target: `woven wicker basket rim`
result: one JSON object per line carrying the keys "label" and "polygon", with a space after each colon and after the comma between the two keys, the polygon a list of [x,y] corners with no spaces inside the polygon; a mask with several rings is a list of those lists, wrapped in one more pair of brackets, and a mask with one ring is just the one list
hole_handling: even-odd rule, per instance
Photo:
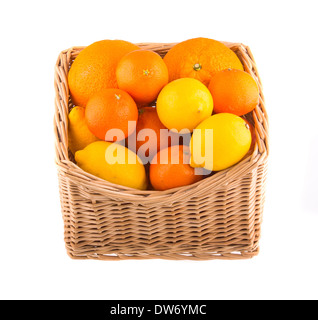
{"label": "woven wicker basket rim", "polygon": [[[138,190],[127,187],[114,184],[87,173],[77,166],[70,158],[68,152],[68,140],[67,136],[68,120],[67,116],[70,100],[67,82],[67,74],[64,70],[69,69],[70,65],[66,66],[67,61],[71,61],[74,52],[78,53],[86,47],[84,46],[72,47],[61,52],[58,58],[55,69],[55,85],[56,93],[54,125],[55,135],[56,162],[59,172],[76,182],[84,188],[91,188],[100,194],[129,201],[137,201],[141,202],[146,201],[174,201],[189,196],[193,197],[197,193],[207,192],[212,189],[216,190],[225,186],[231,181],[247,173],[251,172],[267,159],[269,149],[268,144],[268,117],[266,111],[262,85],[261,81],[254,58],[249,47],[241,43],[222,42],[237,54],[244,66],[244,70],[253,76],[259,86],[260,94],[260,103],[250,115],[254,124],[256,133],[256,142],[253,152],[240,162],[232,167],[214,174],[195,184],[163,191],[145,190]],[[141,48],[153,50],[159,53],[168,51],[175,43],[137,43]],[[61,104],[64,112],[61,112]],[[62,97],[60,92],[64,92]]]}

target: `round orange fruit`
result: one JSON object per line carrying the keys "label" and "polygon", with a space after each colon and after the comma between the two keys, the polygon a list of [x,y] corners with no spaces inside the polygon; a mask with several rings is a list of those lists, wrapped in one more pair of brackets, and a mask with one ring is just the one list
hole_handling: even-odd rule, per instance
{"label": "round orange fruit", "polygon": [[214,103],[214,113],[232,113],[239,116],[245,115],[253,110],[259,104],[259,90],[256,82],[251,75],[244,71],[233,69],[227,69],[214,74],[208,87],[213,97]]}
{"label": "round orange fruit", "polygon": [[73,104],[80,106],[85,107],[88,100],[93,94],[103,89],[110,88],[118,88],[116,77],[116,68],[120,59],[129,52],[140,49],[139,47],[129,42],[121,40],[102,40],[92,44],[83,49],[75,59],[69,71],[68,78],[68,83]]}
{"label": "round orange fruit", "polygon": [[139,109],[139,114],[136,129],[136,151],[139,156],[142,160],[146,157],[151,161],[151,160],[160,150],[168,147],[172,144],[179,144],[179,136],[175,133],[171,132],[163,125],[158,116],[156,108],[147,106]]}
{"label": "round orange fruit", "polygon": [[169,77],[169,82],[181,78],[194,78],[201,81],[207,87],[213,74],[224,69],[233,68],[243,70],[243,67],[239,59],[233,51],[220,42],[212,39],[204,38],[194,38],[179,43],[170,49],[164,58],[164,61],[168,67]]}
{"label": "round orange fruit", "polygon": [[[136,125],[138,118],[138,110],[136,104],[131,96],[126,92],[122,90],[109,88],[99,92],[94,95],[88,100],[85,112],[85,117],[88,128],[95,136],[102,140],[114,142],[115,141],[120,141],[126,138],[135,131]],[[129,124],[130,121],[133,122]]]}
{"label": "round orange fruit", "polygon": [[189,185],[199,181],[204,177],[201,175],[197,175],[195,169],[189,165],[191,156],[189,147],[176,145],[159,151],[158,153],[151,163],[150,165],[149,174],[150,182],[152,186],[155,190],[165,190],[178,187]]}
{"label": "round orange fruit", "polygon": [[168,82],[169,77],[167,67],[160,55],[150,50],[136,50],[125,55],[118,63],[116,71],[116,77],[119,88],[128,92],[139,105],[144,105],[155,100],[161,90]]}

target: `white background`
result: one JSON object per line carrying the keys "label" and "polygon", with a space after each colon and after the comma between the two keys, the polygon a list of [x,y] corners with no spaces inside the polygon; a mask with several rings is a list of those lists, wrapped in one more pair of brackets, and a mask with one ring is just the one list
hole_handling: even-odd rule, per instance
{"label": "white background", "polygon": [[[154,1],[33,1],[3,1],[0,8],[0,62],[1,118],[0,175],[1,186],[0,217],[0,298],[5,299],[318,299],[318,168],[318,104],[317,100],[318,80],[318,57],[316,1],[214,1],[210,0]],[[263,83],[267,109],[269,114],[271,143],[267,194],[259,256],[251,260],[235,261],[206,261],[202,262],[157,260],[108,262],[72,260],[66,254],[63,237],[63,224],[59,200],[57,174],[54,159],[53,115],[54,111],[54,68],[59,52],[72,46],[87,45],[102,39],[121,39],[133,42],[176,42],[199,36],[233,42],[242,42],[252,49]]]}

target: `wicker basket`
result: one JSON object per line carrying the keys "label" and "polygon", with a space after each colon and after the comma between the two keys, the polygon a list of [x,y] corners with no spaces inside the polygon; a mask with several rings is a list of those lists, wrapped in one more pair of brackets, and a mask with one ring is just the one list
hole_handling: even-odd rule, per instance
{"label": "wicker basket", "polygon": [[[84,47],[74,47],[60,53],[55,69],[55,88],[56,92],[54,126],[56,139],[55,143],[62,212],[64,223],[65,244],[68,255],[74,259],[93,259],[110,260],[133,259],[171,259],[175,260],[243,259],[250,258],[258,254],[262,216],[263,212],[268,151],[268,123],[260,78],[250,48],[240,43],[224,43],[235,52],[243,64],[245,70],[253,76],[259,85],[260,93],[260,105],[247,118],[256,127],[256,142],[254,150],[238,164],[226,170],[217,173],[195,184],[166,191],[140,191],[110,183],[85,172],[76,165],[68,149],[68,113],[72,105],[69,94],[67,79],[68,71],[72,62]],[[139,47],[154,50],[163,57],[174,44],[164,44],[142,43]]]}

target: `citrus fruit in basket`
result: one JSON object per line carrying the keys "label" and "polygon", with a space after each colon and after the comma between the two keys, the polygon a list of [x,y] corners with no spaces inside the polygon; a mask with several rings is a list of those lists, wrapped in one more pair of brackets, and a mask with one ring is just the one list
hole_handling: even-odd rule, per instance
{"label": "citrus fruit in basket", "polygon": [[126,147],[118,144],[104,141],[98,141],[87,146],[86,148],[75,153],[75,159],[79,167],[91,174],[115,184],[126,186],[132,188],[143,190],[147,189],[147,181],[145,169],[137,155]]}
{"label": "citrus fruit in basket", "polygon": [[212,77],[208,87],[213,97],[214,103],[214,113],[232,113],[241,116],[250,112],[259,104],[259,90],[256,82],[251,75],[244,71],[233,69],[228,69],[215,73]]}
{"label": "citrus fruit in basket", "polygon": [[171,146],[171,144],[179,144],[179,137],[176,133],[172,133],[163,125],[158,116],[156,108],[152,107],[143,107],[139,109],[139,114],[136,129],[136,151],[138,155],[143,161],[143,163],[150,161],[157,153],[161,148],[165,148]]}
{"label": "citrus fruit in basket", "polygon": [[129,42],[121,40],[102,40],[92,44],[83,49],[75,59],[69,71],[68,78],[68,82],[73,104],[85,107],[90,96],[102,89],[118,87],[116,77],[116,68],[120,59],[129,52],[140,49],[139,47]]}
{"label": "citrus fruit in basket", "polygon": [[119,141],[124,139],[134,132],[138,118],[138,110],[136,104],[131,96],[126,92],[122,90],[109,88],[95,94],[88,100],[85,112],[86,123],[90,131],[101,140],[112,141]]}
{"label": "citrus fruit in basket", "polygon": [[233,51],[220,42],[212,39],[204,38],[194,38],[179,43],[170,49],[164,58],[164,60],[168,68],[169,74],[169,82],[181,78],[186,78],[188,77],[198,79],[207,86],[208,85],[213,74],[218,71],[229,68],[233,68],[243,70],[243,67],[239,59]]}
{"label": "citrus fruit in basket", "polygon": [[242,118],[230,113],[219,113],[221,114],[216,114],[206,119],[194,130],[190,145],[191,151],[191,167],[202,167],[211,171],[219,171],[230,167],[242,160],[249,150],[251,145],[251,132],[249,127],[246,122]]}
{"label": "citrus fruit in basket", "polygon": [[211,115],[213,110],[213,98],[207,87],[197,80],[192,78],[184,78],[182,79],[174,80],[166,85],[159,94],[157,101],[157,112],[162,123],[169,129],[175,129],[179,132],[184,129],[191,131],[200,123]]}
{"label": "citrus fruit in basket", "polygon": [[162,150],[158,152],[158,153],[150,165],[149,174],[151,186],[156,190],[165,190],[178,187],[189,185],[199,181],[204,177],[201,175],[196,175],[195,169],[189,165],[190,161],[190,151],[189,147],[176,145]]}
{"label": "citrus fruit in basket", "polygon": [[74,155],[75,152],[84,148],[91,143],[100,140],[91,133],[87,126],[85,119],[85,108],[77,106],[70,111],[68,116],[69,120],[68,133],[68,140],[69,148]]}
{"label": "citrus fruit in basket", "polygon": [[169,77],[167,67],[160,55],[150,50],[136,50],[125,55],[118,63],[116,71],[116,76],[119,88],[128,92],[134,99],[138,105],[144,105],[153,101],[156,99],[160,91],[168,82]]}

